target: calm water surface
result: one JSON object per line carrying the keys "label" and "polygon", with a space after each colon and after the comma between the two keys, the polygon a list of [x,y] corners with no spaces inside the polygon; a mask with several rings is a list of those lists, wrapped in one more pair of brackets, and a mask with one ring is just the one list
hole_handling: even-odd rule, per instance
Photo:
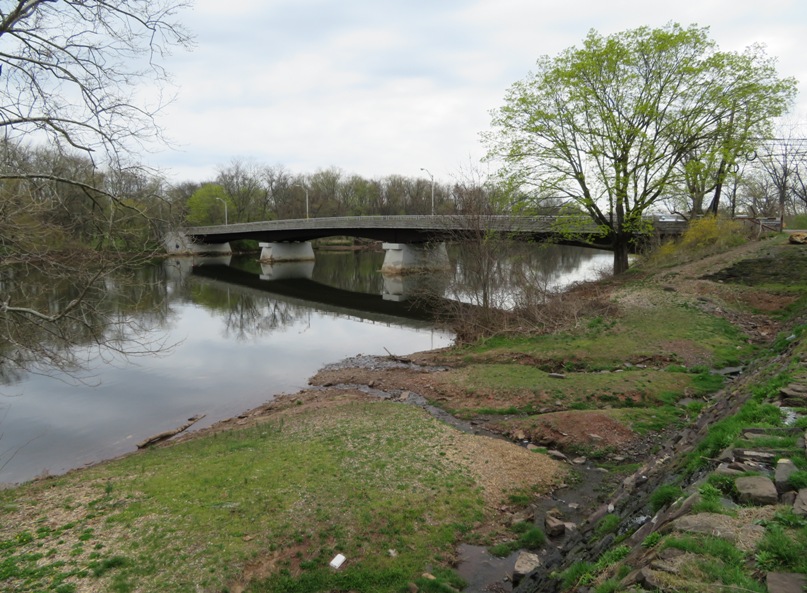
{"label": "calm water surface", "polygon": [[[170,347],[155,355],[127,357],[107,351],[99,358],[91,349],[75,351],[85,368],[79,375],[47,369],[5,377],[0,393],[0,483],[14,483],[64,471],[134,450],[138,441],[182,424],[192,415],[207,415],[197,428],[233,416],[272,399],[275,395],[298,391],[325,364],[358,354],[399,355],[451,345],[452,335],[432,327],[426,312],[412,310],[400,279],[384,278],[379,272],[383,253],[319,253],[316,264],[263,267],[253,260],[180,259],[164,261],[145,272],[158,295],[152,310],[124,314],[146,319],[152,329],[147,338],[165,341]],[[611,254],[592,250],[554,247],[554,251],[538,250],[530,266],[541,273],[540,282],[556,287],[592,276],[611,261]],[[448,296],[471,292],[459,261],[455,276],[437,283]]]}

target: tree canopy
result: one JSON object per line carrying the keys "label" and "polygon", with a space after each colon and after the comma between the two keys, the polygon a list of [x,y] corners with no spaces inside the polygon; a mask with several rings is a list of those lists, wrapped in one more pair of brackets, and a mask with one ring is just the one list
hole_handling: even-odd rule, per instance
{"label": "tree canopy", "polygon": [[615,274],[627,269],[630,240],[642,227],[642,216],[657,202],[682,189],[694,200],[713,190],[715,210],[724,176],[743,155],[753,151],[756,142],[768,135],[774,119],[786,111],[797,89],[794,79],[778,77],[774,62],[758,45],[741,53],[720,51],[705,28],[672,24],[656,29],[642,27],[605,37],[592,30],[579,48],[573,46],[554,57],[540,57],[535,70],[508,90],[504,106],[493,112],[493,132],[486,135],[490,157],[503,159],[503,173],[514,187],[536,194],[539,199],[563,199],[582,207],[613,241]]}

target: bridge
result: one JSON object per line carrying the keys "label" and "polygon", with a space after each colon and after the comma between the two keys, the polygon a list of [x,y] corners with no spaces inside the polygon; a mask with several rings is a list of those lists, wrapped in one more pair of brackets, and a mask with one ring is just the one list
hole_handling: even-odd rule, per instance
{"label": "bridge", "polygon": [[[559,243],[604,248],[609,248],[609,240],[603,236],[602,229],[585,217],[563,216],[530,216],[401,215],[391,216],[340,217],[280,220],[188,228],[165,239],[169,253],[196,251],[227,253],[231,241],[249,239],[259,241],[262,248],[261,261],[298,261],[315,259],[310,240],[336,236],[361,237],[382,242],[387,253],[383,269],[392,273],[406,269],[442,267],[447,261],[444,242],[448,240],[458,240],[489,232],[519,240],[545,241],[550,239]],[[683,233],[686,223],[682,221],[667,221],[660,217],[649,217],[649,221],[658,233],[669,235]]]}

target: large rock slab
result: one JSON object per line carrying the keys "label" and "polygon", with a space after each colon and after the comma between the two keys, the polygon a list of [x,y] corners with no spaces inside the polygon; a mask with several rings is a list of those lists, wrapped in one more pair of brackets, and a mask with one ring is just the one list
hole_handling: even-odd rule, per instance
{"label": "large rock slab", "polygon": [[716,513],[698,513],[698,514],[682,516],[671,523],[671,528],[680,532],[709,535],[732,542],[743,541],[751,541],[762,537],[766,529],[760,525],[738,525],[732,517]]}
{"label": "large rock slab", "polygon": [[747,504],[762,505],[776,504],[778,501],[778,493],[775,484],[770,478],[763,476],[753,476],[749,477],[739,477],[735,482],[740,501]]}

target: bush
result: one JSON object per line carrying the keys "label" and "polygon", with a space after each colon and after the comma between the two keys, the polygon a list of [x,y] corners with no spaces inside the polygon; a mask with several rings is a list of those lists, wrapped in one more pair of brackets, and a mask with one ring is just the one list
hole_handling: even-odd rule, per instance
{"label": "bush", "polygon": [[691,221],[687,230],[682,236],[680,242],[681,248],[688,250],[717,252],[743,244],[747,241],[747,233],[742,222],[722,218],[714,216],[705,216],[705,217]]}
{"label": "bush", "polygon": [[650,496],[650,503],[652,511],[656,513],[664,507],[676,501],[684,493],[680,487],[673,485],[666,485],[658,487]]}

